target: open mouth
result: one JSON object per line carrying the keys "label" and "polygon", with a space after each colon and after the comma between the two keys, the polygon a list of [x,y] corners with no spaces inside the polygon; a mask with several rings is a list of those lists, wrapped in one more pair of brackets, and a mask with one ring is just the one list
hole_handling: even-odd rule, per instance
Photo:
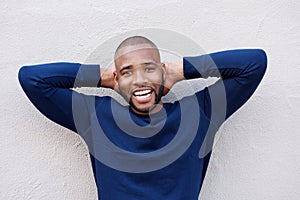
{"label": "open mouth", "polygon": [[148,100],[150,98],[153,91],[152,89],[144,89],[142,90],[135,90],[137,91],[133,92],[133,95],[137,100],[142,101]]}

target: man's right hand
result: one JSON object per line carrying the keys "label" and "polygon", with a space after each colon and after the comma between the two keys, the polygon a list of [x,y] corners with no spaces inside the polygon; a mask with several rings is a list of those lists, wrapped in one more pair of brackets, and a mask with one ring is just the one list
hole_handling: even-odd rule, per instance
{"label": "man's right hand", "polygon": [[103,87],[110,88],[115,90],[116,85],[114,79],[114,77],[115,67],[110,67],[106,68],[102,68],[100,69],[101,83],[101,87]]}

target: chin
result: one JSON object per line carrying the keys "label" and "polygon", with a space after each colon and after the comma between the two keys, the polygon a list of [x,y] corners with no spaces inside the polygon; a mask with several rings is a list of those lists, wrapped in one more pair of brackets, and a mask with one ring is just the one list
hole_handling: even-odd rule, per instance
{"label": "chin", "polygon": [[156,107],[154,106],[156,105],[146,106],[138,106],[134,104],[130,103],[132,109],[138,113],[142,113],[147,114]]}

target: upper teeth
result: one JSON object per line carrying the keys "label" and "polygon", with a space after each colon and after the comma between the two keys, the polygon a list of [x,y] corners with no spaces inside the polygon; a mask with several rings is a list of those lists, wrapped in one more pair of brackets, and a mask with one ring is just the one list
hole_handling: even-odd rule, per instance
{"label": "upper teeth", "polygon": [[134,96],[135,95],[139,96],[147,94],[151,92],[151,90],[140,90],[142,91],[138,91],[134,92]]}

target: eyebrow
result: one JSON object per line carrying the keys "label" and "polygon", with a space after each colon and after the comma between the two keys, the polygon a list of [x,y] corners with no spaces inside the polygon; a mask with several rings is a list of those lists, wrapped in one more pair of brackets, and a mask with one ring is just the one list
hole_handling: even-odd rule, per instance
{"label": "eyebrow", "polygon": [[[134,67],[134,65],[130,65],[122,67],[119,71],[120,73],[125,70],[130,69]],[[146,62],[138,64],[139,65],[151,64],[155,64],[155,62],[154,62],[148,61],[150,62]]]}
{"label": "eyebrow", "polygon": [[122,67],[119,71],[120,73],[125,70],[129,69],[133,67],[133,65],[130,65]]}

